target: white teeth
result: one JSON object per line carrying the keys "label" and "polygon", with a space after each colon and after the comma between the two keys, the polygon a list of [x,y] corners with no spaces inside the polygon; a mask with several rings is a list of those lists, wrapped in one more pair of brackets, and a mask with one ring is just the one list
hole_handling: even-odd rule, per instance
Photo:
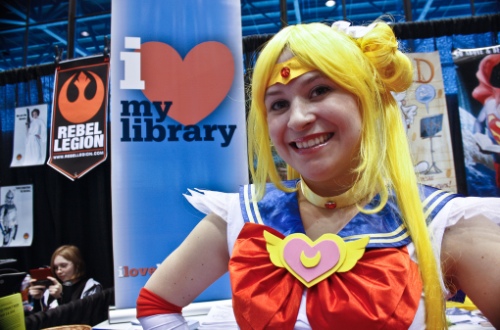
{"label": "white teeth", "polygon": [[331,136],[331,134],[326,134],[321,136],[320,136],[310,140],[303,142],[296,142],[296,146],[298,149],[302,149],[311,148],[321,144],[328,140]]}

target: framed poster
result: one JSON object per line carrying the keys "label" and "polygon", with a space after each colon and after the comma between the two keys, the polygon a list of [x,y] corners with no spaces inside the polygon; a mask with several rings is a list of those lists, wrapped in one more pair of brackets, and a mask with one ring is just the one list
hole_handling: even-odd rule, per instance
{"label": "framed poster", "polygon": [[45,164],[47,149],[47,104],[40,104],[24,107],[19,107],[15,109],[14,133],[14,142],[12,159],[10,167],[32,166]]}
{"label": "framed poster", "polygon": [[458,81],[458,94],[461,130],[463,145],[467,190],[468,195],[477,196],[500,196],[500,45],[486,48],[472,49],[460,49],[455,51],[453,55]]}
{"label": "framed poster", "polygon": [[28,185],[6,186],[0,187],[0,229],[2,234],[0,247],[14,247],[31,246],[33,237],[33,185]]}

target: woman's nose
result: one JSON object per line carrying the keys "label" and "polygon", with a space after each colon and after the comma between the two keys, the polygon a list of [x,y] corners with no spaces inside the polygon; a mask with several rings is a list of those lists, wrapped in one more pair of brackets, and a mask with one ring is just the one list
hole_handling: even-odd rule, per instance
{"label": "woman's nose", "polygon": [[288,127],[294,130],[299,131],[306,129],[315,119],[315,115],[310,107],[306,102],[299,100],[295,100],[291,103],[289,111],[290,115],[288,123]]}

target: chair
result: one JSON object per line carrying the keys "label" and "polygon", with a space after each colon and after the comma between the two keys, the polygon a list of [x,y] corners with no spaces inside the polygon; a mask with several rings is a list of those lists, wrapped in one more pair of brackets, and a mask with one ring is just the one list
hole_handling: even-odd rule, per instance
{"label": "chair", "polygon": [[[108,288],[99,293],[61,305],[55,308],[25,316],[25,324],[27,330],[51,329],[51,327],[58,327],[64,325],[88,325],[93,326],[102,322],[108,319],[108,314],[109,306],[114,304],[114,288]],[[70,328],[62,328],[61,329],[67,330]],[[61,328],[55,328],[59,330]]]}
{"label": "chair", "polygon": [[85,325],[66,325],[64,326],[60,326],[48,328],[40,329],[43,330],[91,330],[92,328],[91,326]]}
{"label": "chair", "polygon": [[16,293],[20,293],[23,279],[26,277],[27,272],[20,272],[15,269],[7,268],[5,269],[0,269],[0,297],[2,297]]}

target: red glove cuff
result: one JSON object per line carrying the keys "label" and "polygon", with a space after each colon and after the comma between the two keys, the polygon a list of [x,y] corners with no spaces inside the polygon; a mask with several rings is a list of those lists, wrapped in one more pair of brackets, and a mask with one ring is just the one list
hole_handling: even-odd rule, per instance
{"label": "red glove cuff", "polygon": [[140,292],[137,301],[137,318],[161,314],[166,314],[181,313],[182,308],[167,301],[162,298],[154,293],[143,287]]}

